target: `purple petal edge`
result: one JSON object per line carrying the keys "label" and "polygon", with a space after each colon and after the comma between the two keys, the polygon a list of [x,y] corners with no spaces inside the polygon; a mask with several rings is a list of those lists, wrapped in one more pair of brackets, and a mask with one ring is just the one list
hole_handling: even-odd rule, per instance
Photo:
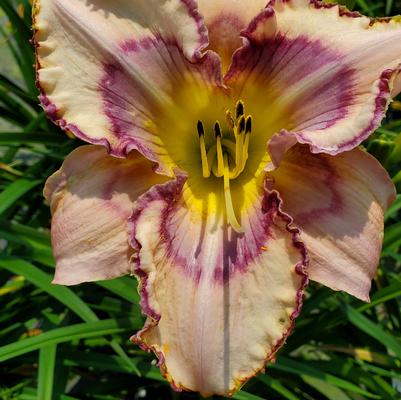
{"label": "purple petal edge", "polygon": [[299,143],[310,145],[309,146],[312,153],[319,153],[323,152],[332,155],[336,155],[342,152],[351,150],[359,145],[364,140],[370,136],[381,124],[381,122],[384,117],[391,100],[391,93],[390,82],[393,76],[401,72],[401,65],[396,69],[388,69],[383,71],[379,79],[378,85],[379,92],[375,99],[375,109],[373,113],[373,117],[370,121],[368,126],[364,128],[361,132],[352,139],[341,144],[335,149],[327,149],[313,144],[309,139],[305,138],[305,132],[289,132],[283,131],[284,134],[295,135]]}
{"label": "purple petal edge", "polygon": [[[317,9],[326,8],[326,9],[330,9],[334,7],[338,7],[339,9],[339,15],[342,16],[350,17],[355,18],[363,17],[363,15],[357,11],[350,11],[346,6],[335,3],[325,3],[320,0],[309,0],[309,4],[312,5]],[[274,6],[277,1],[278,0],[270,0],[267,6]],[[291,0],[280,0],[284,3],[290,3],[293,1]]]}
{"label": "purple petal edge", "polygon": [[192,58],[192,61],[195,61],[203,57],[202,52],[209,44],[208,30],[205,24],[203,16],[199,13],[197,1],[193,0],[180,0],[186,7],[190,16],[192,16],[197,24],[199,36],[200,38],[198,48],[196,49]]}
{"label": "purple petal edge", "polygon": [[[307,131],[292,132],[283,129],[274,136],[280,136],[280,140],[284,140],[291,141],[290,137],[295,138],[298,143],[304,144],[308,145],[312,153],[326,153],[332,155],[336,155],[344,151],[349,151],[356,147],[367,138],[380,126],[381,122],[384,117],[391,100],[391,93],[390,82],[393,77],[401,72],[401,64],[395,69],[387,69],[382,72],[379,78],[378,85],[379,92],[375,99],[375,109],[372,117],[367,126],[352,139],[344,142],[332,149],[319,146],[314,144],[311,140],[307,138]],[[262,44],[259,41],[252,37],[252,33],[257,30],[257,25],[270,18],[274,17],[275,13],[273,7],[278,0],[270,0],[265,9],[260,12],[250,23],[247,28],[241,31],[241,35],[246,41],[243,46],[235,51],[232,59],[232,63],[223,79],[225,83],[235,76],[236,70],[241,67],[242,60],[240,54],[254,44],[257,46]],[[314,6],[317,9],[330,9],[338,6],[339,16],[347,18],[360,18],[365,16],[357,12],[351,12],[344,6],[333,3],[324,3],[318,0],[309,0],[309,4]],[[388,22],[392,18],[371,18],[371,25],[378,21],[381,22]],[[279,164],[279,159],[269,164],[265,169],[267,171],[275,168]],[[293,0],[279,0],[285,3],[291,3]]]}
{"label": "purple petal edge", "polygon": [[[136,222],[139,218],[142,212],[150,202],[157,200],[164,200],[166,196],[175,196],[177,199],[181,194],[181,189],[185,182],[186,177],[182,175],[175,180],[161,185],[156,185],[138,199],[136,209],[130,219],[129,224],[129,237],[130,243],[134,250],[134,254],[131,259],[133,266],[132,270],[139,282],[139,291],[141,298],[140,304],[142,312],[145,316],[150,317],[145,324],[143,328],[129,339],[145,351],[155,353],[158,359],[158,365],[164,378],[168,380],[172,388],[178,392],[189,389],[177,385],[170,375],[165,364],[163,352],[157,350],[153,347],[146,344],[141,340],[141,336],[150,329],[157,326],[161,316],[157,311],[153,309],[149,302],[149,294],[146,286],[148,282],[148,275],[141,267],[141,262],[139,253],[141,249],[141,245],[135,238]],[[293,225],[293,218],[282,210],[282,200],[277,191],[269,189],[269,182],[267,178],[265,182],[265,195],[262,201],[262,209],[269,210],[274,210],[286,222],[286,230],[291,234],[293,246],[301,252],[302,260],[295,265],[295,270],[296,274],[302,277],[301,284],[296,293],[296,306],[290,317],[291,324],[282,337],[273,347],[271,351],[266,355],[263,365],[251,375],[241,380],[241,383],[244,383],[264,369],[267,362],[274,361],[276,353],[283,345],[288,337],[292,332],[295,326],[295,320],[299,315],[303,306],[304,290],[310,281],[307,272],[309,258],[305,244],[300,239],[300,230]],[[231,390],[230,396],[237,390],[237,386]]]}
{"label": "purple petal edge", "polygon": [[[91,144],[104,146],[109,154],[119,158],[125,158],[133,150],[137,150],[147,158],[156,163],[154,168],[155,172],[163,172],[162,166],[156,161],[156,157],[153,152],[134,139],[115,149],[111,144],[109,140],[105,138],[98,139],[92,138],[86,134],[77,126],[68,122],[59,116],[59,109],[56,104],[51,102],[40,82],[39,75],[39,71],[42,67],[39,61],[38,49],[40,48],[37,38],[36,18],[40,8],[40,0],[34,0],[32,8],[33,34],[31,41],[34,47],[35,55],[35,82],[36,86],[39,91],[39,100],[41,105],[49,119],[58,126],[65,132],[72,132],[78,138]],[[187,10],[189,15],[195,20],[198,30],[199,37],[198,46],[194,51],[193,55],[189,58],[190,62],[195,63],[200,61],[207,55],[201,52],[209,45],[208,31],[202,15],[198,12],[198,3],[194,0],[180,0]],[[219,56],[212,52],[208,52],[212,60]]]}

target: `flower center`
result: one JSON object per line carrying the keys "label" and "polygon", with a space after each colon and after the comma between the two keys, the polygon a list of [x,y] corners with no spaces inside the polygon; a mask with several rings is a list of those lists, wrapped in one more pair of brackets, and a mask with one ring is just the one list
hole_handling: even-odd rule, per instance
{"label": "flower center", "polygon": [[245,116],[245,109],[243,101],[239,100],[236,105],[234,119],[230,110],[226,110],[226,118],[229,129],[225,134],[222,132],[220,122],[216,121],[214,125],[214,130],[215,142],[208,148],[206,147],[204,126],[201,120],[197,124],[202,164],[202,174],[204,178],[209,178],[212,172],[216,178],[223,178],[225,201],[227,220],[235,231],[239,233],[244,232],[235,214],[232,199],[230,188],[230,180],[237,178],[244,170],[248,156],[248,151],[250,135],[252,128],[252,115]]}

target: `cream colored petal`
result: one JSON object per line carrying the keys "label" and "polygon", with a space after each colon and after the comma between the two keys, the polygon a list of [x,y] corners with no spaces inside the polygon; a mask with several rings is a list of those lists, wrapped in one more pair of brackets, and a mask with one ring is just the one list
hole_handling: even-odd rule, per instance
{"label": "cream colored petal", "polygon": [[148,158],[165,165],[164,171],[171,174],[171,164],[166,155],[158,135],[166,127],[158,126],[155,121],[174,103],[178,88],[193,82],[212,85],[220,78],[220,64],[217,56],[209,53],[203,55],[202,50],[207,44],[207,32],[193,0],[139,0],[134,2],[125,0],[106,1],[102,0],[35,0],[34,23],[37,58],[37,69],[38,85],[41,91],[41,102],[50,117],[62,127],[85,141],[106,146],[113,155],[124,156],[132,149],[137,149]]}
{"label": "cream colored petal", "polygon": [[130,272],[129,261],[132,251],[128,243],[127,221],[132,212],[134,201],[153,184],[162,182],[163,178],[153,172],[151,163],[137,153],[131,153],[127,159],[118,159],[107,155],[106,150],[100,146],[83,146],[73,151],[66,159],[61,169],[49,178],[44,189],[44,194],[50,204],[52,212],[51,234],[53,250],[56,261],[56,273],[53,283],[69,285],[84,282],[113,278]]}
{"label": "cream colored petal", "polygon": [[292,215],[296,224],[300,228],[301,236],[307,247],[310,260],[308,270],[310,278],[337,290],[343,290],[363,300],[368,301],[372,279],[378,267],[383,237],[383,215],[395,195],[394,187],[387,173],[377,160],[362,150],[357,149],[335,156],[311,154],[306,146],[297,145],[288,152],[273,175],[275,179],[275,187],[283,200],[283,209]]}
{"label": "cream colored petal", "polygon": [[307,280],[303,267],[306,260],[305,248],[297,239],[297,230],[289,226],[290,218],[280,211],[277,195],[265,193],[255,200],[254,206],[241,216],[245,234],[238,235],[228,227],[221,214],[217,213],[200,216],[187,205],[181,196],[183,180],[153,188],[139,200],[131,222],[133,246],[139,251],[135,263],[134,271],[140,280],[141,303],[143,311],[148,317],[145,327],[132,338],[145,349],[153,350],[159,359],[162,372],[175,389],[199,391],[204,395],[231,395],[251,377],[264,367],[265,363],[274,359],[276,352],[290,333],[295,319],[298,315],[302,299],[302,292]]}
{"label": "cream colored petal", "polygon": [[310,145],[313,152],[323,152],[334,154],[354,148],[370,135],[380,124],[391,99],[399,90],[399,68],[401,61],[401,23],[394,19],[385,22],[373,21],[359,14],[349,12],[335,5],[312,0],[275,0],[254,20],[243,34],[248,40],[247,44],[237,52],[226,78],[226,82],[235,87],[238,93],[254,107],[254,115],[265,115],[267,131],[272,126],[294,133],[299,141]]}
{"label": "cream colored petal", "polygon": [[240,35],[241,30],[245,29],[250,22],[267,4],[267,0],[250,0],[246,1],[240,0],[198,0],[198,4],[199,10],[205,20],[205,24],[208,30],[209,36],[209,48],[219,54],[222,59],[224,69],[226,69],[230,63],[234,51],[243,45]]}

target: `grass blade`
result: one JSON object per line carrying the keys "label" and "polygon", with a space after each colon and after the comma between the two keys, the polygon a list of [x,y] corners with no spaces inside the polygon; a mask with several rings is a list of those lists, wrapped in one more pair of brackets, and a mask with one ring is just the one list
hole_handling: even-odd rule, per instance
{"label": "grass blade", "polygon": [[3,0],[0,4],[0,6],[4,11],[12,24],[14,36],[18,46],[19,52],[18,56],[14,53],[16,57],[16,61],[19,65],[27,87],[32,94],[36,93],[37,91],[35,83],[35,75],[32,67],[35,61],[33,52],[29,41],[32,35],[32,34],[29,28],[19,16],[8,0]]}
{"label": "grass blade", "polygon": [[10,144],[21,145],[29,144],[38,143],[49,145],[61,145],[67,143],[66,137],[46,134],[38,133],[11,132],[0,132],[0,145],[6,145]]}
{"label": "grass blade", "polygon": [[385,230],[383,247],[387,250],[390,249],[397,249],[401,244],[401,222],[399,222],[392,225]]}
{"label": "grass blade", "polygon": [[398,358],[401,358],[401,342],[389,333],[385,331],[382,327],[374,323],[367,318],[359,312],[348,305],[343,303],[342,307],[345,314],[350,322],[368,335],[374,338],[391,350],[396,354]]}
{"label": "grass blade", "polygon": [[100,286],[110,291],[111,292],[116,294],[129,302],[133,304],[138,304],[139,300],[139,296],[136,290],[137,282],[135,278],[122,277],[120,278],[108,281],[101,281],[95,282]]}
{"label": "grass blade", "polygon": [[276,392],[281,395],[282,399],[293,400],[298,400],[300,399],[296,396],[279,382],[278,380],[274,379],[267,375],[262,374],[257,377],[258,380],[263,382],[264,383],[270,388]]}
{"label": "grass blade", "polygon": [[135,327],[135,322],[131,319],[108,319],[95,322],[77,324],[51,330],[34,337],[31,337],[0,347],[0,363],[13,358],[39,349],[44,346],[52,345],[82,339],[97,337],[125,332],[131,330]]}
{"label": "grass blade", "polygon": [[319,370],[308,365],[306,361],[301,362],[292,360],[284,357],[280,357],[277,361],[277,363],[270,366],[270,368],[275,369],[293,374],[297,376],[305,376],[315,378],[334,386],[371,398],[378,398],[377,396],[364,390],[351,382]]}
{"label": "grass blade", "polygon": [[15,204],[15,202],[39,184],[42,182],[39,180],[30,180],[22,178],[15,181],[8,186],[0,194],[0,215],[4,213],[7,209]]}
{"label": "grass blade", "polygon": [[391,218],[395,217],[400,209],[401,211],[401,195],[397,195],[396,199],[392,205],[390,206],[385,215],[385,221],[389,220]]}
{"label": "grass blade", "polygon": [[72,290],[65,286],[55,285],[51,284],[52,277],[33,265],[23,260],[6,256],[0,256],[0,267],[9,271],[14,274],[23,276],[35,285],[43,290],[63,304],[65,305],[73,312],[85,321],[90,322],[98,321],[98,317],[96,315]]}
{"label": "grass blade", "polygon": [[[56,285],[51,284],[52,277],[33,265],[23,260],[5,256],[0,256],[0,266],[14,274],[23,276],[35,285],[43,290],[69,308],[73,312],[87,322],[94,322],[99,321],[99,319],[89,306],[70,289],[64,286]],[[118,343],[113,339],[110,344],[114,350],[127,364],[132,372],[134,372],[140,376],[140,372]]]}
{"label": "grass blade", "polygon": [[52,400],[53,396],[53,391],[54,373],[56,360],[57,344],[51,344],[47,346],[43,346],[40,350],[39,355],[38,386],[38,399],[43,400]]}

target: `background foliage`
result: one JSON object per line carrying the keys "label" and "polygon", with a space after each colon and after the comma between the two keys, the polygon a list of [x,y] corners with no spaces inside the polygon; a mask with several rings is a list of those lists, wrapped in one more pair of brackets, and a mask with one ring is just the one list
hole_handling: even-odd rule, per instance
{"label": "background foliage", "polygon": [[[34,78],[30,23],[30,2],[26,0],[0,0],[0,311],[0,398],[6,400],[96,399],[100,400],[129,399],[196,399],[198,395],[173,393],[161,377],[152,355],[143,352],[128,341],[129,335],[142,326],[143,320],[139,310],[135,278],[129,277],[68,288],[50,284],[54,267],[49,238],[49,210],[42,196],[42,187],[47,177],[58,168],[66,155],[81,142],[68,137],[48,121],[38,104]],[[347,295],[313,284],[309,288],[303,311],[294,333],[280,352],[276,363],[268,367],[268,375],[261,374],[252,380],[233,398],[243,400],[274,399],[337,400],[390,399],[401,398],[397,389],[401,392],[401,310],[400,306],[401,284],[401,224],[400,219],[401,195],[386,215],[386,229],[382,261],[372,289],[372,303],[365,304]],[[386,167],[401,191],[401,103],[396,100],[382,126],[365,145]],[[401,1],[347,0],[348,4],[370,16],[384,16],[401,12]]]}

